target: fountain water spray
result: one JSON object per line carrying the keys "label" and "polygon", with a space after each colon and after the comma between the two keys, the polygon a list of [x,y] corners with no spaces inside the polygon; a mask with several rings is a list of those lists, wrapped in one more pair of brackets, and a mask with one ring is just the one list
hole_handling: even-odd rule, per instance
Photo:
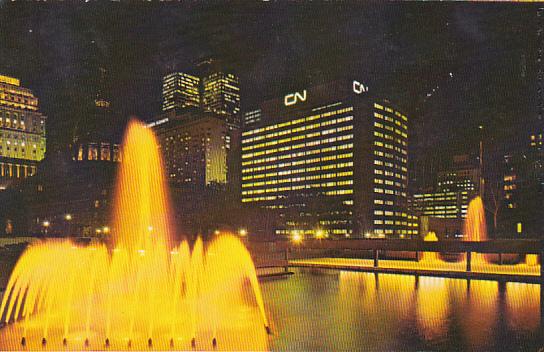
{"label": "fountain water spray", "polygon": [[17,349],[25,345],[37,349],[41,338],[43,348],[59,349],[68,339],[76,341],[83,339],[85,348],[139,349],[152,348],[164,349],[177,338],[188,345],[179,344],[181,349],[196,348],[196,339],[209,342],[201,347],[207,349],[216,347],[219,340],[224,349],[266,349],[268,322],[256,273],[250,254],[242,243],[235,236],[222,236],[214,240],[205,248],[204,243],[198,238],[191,251],[189,243],[174,244],[170,218],[171,213],[163,167],[156,139],[151,130],[138,121],[131,121],[126,132],[117,183],[111,248],[101,243],[80,248],[67,240],[48,240],[28,247],[17,263],[12,273],[0,306],[0,315],[7,322],[16,322],[0,329],[0,349]]}

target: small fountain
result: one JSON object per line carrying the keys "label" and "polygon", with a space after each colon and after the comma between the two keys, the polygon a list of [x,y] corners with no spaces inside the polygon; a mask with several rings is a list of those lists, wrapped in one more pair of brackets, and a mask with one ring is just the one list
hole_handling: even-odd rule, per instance
{"label": "small fountain", "polygon": [[[422,257],[422,261],[427,263],[438,262],[439,260],[438,253],[434,252],[424,252]],[[431,231],[432,232],[428,232],[424,239],[425,242],[437,242],[438,240],[436,233]]]}
{"label": "small fountain", "polygon": [[0,330],[0,350],[39,349],[103,349],[122,350],[167,349],[176,344],[176,348],[188,350],[196,347],[197,340],[201,349],[223,348],[230,350],[266,350],[269,326],[254,265],[246,247],[235,236],[223,236],[215,239],[206,248],[199,238],[192,247],[186,242],[174,246],[170,224],[170,209],[162,164],[157,143],[152,131],[139,122],[130,121],[123,145],[123,158],[118,175],[111,248],[102,243],[80,248],[68,240],[48,240],[28,247],[17,263],[10,278],[0,306],[0,317],[8,324]]}
{"label": "small fountain", "polygon": [[[479,242],[488,240],[484,206],[483,202],[480,196],[477,196],[469,202],[466,218],[464,224],[464,240],[469,241]],[[479,253],[473,253],[472,262],[478,264],[484,264],[488,262],[487,255]]]}
{"label": "small fountain", "polygon": [[467,214],[464,224],[464,237],[466,241],[473,241],[478,242],[487,240],[487,230],[485,216],[485,212],[483,202],[479,195],[471,200],[468,207]]}

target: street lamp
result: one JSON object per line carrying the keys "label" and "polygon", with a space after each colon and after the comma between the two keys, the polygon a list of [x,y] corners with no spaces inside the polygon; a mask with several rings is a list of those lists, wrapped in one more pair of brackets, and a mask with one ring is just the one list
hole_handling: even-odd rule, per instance
{"label": "street lamp", "polygon": [[299,231],[295,230],[292,235],[292,240],[294,243],[298,243],[302,242],[302,236]]}
{"label": "street lamp", "polygon": [[72,215],[70,214],[66,214],[65,216],[65,220],[67,221],[71,221],[72,219]]}
{"label": "street lamp", "polygon": [[104,226],[102,230],[103,233],[105,234],[109,234],[110,230],[111,229],[107,226]]}
{"label": "street lamp", "polygon": [[50,225],[50,222],[48,220],[44,220],[42,224],[44,228],[44,233],[47,234],[48,229]]}
{"label": "street lamp", "polygon": [[321,239],[325,237],[325,234],[323,230],[319,229],[315,231],[315,238],[317,239]]}
{"label": "street lamp", "polygon": [[239,235],[242,237],[248,236],[246,235],[248,234],[246,229],[243,228],[239,230]]}

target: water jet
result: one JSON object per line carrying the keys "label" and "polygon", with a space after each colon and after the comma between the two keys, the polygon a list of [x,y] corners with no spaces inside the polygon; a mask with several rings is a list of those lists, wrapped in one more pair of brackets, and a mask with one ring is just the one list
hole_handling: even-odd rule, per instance
{"label": "water jet", "polygon": [[[99,240],[87,245],[76,244],[67,239],[49,239],[30,245],[20,257],[12,273],[0,302],[0,315],[2,322],[15,321],[10,326],[0,327],[0,350],[12,350],[23,345],[23,337],[32,339],[44,336],[43,344],[52,349],[61,349],[63,340],[72,333],[84,334],[85,348],[89,348],[89,340],[104,341],[103,347],[111,344],[110,338],[126,333],[135,340],[134,349],[145,348],[145,341],[139,342],[140,336],[148,336],[148,347],[153,347],[153,331],[169,334],[154,337],[159,339],[177,336],[192,336],[192,346],[196,349],[196,339],[204,339],[211,324],[221,337],[230,334],[244,338],[225,340],[225,348],[231,350],[249,349],[265,350],[268,343],[262,325],[269,326],[256,271],[250,254],[240,239],[233,235],[224,234],[205,244],[200,238],[193,243],[187,241],[175,242],[166,179],[157,140],[152,131],[142,123],[132,120],[128,125],[123,144],[114,197],[112,223],[107,240]],[[244,327],[233,326],[232,319],[241,315],[245,321]],[[248,293],[256,298],[254,304],[244,299]],[[132,340],[128,340],[128,349],[132,348]]]}

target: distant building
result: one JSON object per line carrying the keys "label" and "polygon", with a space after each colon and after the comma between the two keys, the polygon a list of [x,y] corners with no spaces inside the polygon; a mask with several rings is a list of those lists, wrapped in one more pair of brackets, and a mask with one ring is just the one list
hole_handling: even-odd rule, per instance
{"label": "distant building", "polygon": [[174,186],[200,189],[213,183],[226,184],[230,175],[233,170],[229,170],[229,158],[232,157],[231,148],[236,130],[230,129],[226,121],[216,114],[208,112],[199,111],[178,115],[171,115],[166,121],[164,117],[161,124],[156,122],[150,124],[157,135],[164,158],[165,169],[168,180]]}
{"label": "distant building", "polygon": [[214,72],[202,78],[203,91],[202,92],[202,105],[204,110],[213,112],[217,114],[224,115],[237,116],[240,111],[240,97],[239,78],[230,73],[218,72]]}
{"label": "distant building", "polygon": [[424,216],[438,218],[458,219],[465,218],[470,198],[468,191],[439,191],[435,192],[414,194],[412,198],[412,206],[411,211],[421,217]]}
{"label": "distant building", "polygon": [[113,111],[106,87],[107,78],[106,69],[93,67],[89,81],[90,93],[81,99],[76,127],[71,143],[64,148],[49,151],[47,156],[41,164],[38,175],[24,185],[23,190],[26,205],[25,216],[29,218],[28,231],[32,233],[47,233],[53,235],[70,235],[101,236],[108,233],[111,226],[111,219],[115,182],[115,177],[118,164],[122,159],[119,132],[115,130],[117,114]]}
{"label": "distant building", "polygon": [[38,98],[34,96],[30,89],[22,87],[18,79],[6,76],[0,74],[0,190],[4,190],[14,182],[36,174],[38,163],[44,158],[46,150],[46,130],[45,125],[46,117],[38,111]]}
{"label": "distant building", "polygon": [[247,128],[252,125],[258,123],[261,119],[262,111],[259,109],[254,109],[256,110],[251,110],[243,113],[243,122],[244,128]]}
{"label": "distant building", "polygon": [[481,173],[476,160],[472,160],[469,155],[457,155],[453,157],[453,164],[446,169],[437,172],[437,179],[434,186],[426,191],[413,194],[411,198],[411,212],[421,217],[424,216],[433,218],[452,219],[463,219],[466,217],[469,201],[475,196],[479,194],[480,175]]}
{"label": "distant building", "polygon": [[234,74],[225,69],[220,62],[216,60],[209,59],[199,62],[190,73],[184,72],[173,72],[163,77],[163,103],[162,110],[165,112],[174,109],[181,113],[196,109],[213,113],[219,116],[233,127],[240,128],[240,89],[239,78]]}
{"label": "distant building", "polygon": [[408,225],[407,202],[407,177],[408,117],[390,101],[369,94],[367,86],[356,80],[340,80],[332,83],[314,87],[306,87],[260,104],[259,111],[245,113],[245,127],[242,133],[242,180],[241,201],[246,208],[264,208],[277,214],[282,220],[275,233],[288,236],[297,231],[308,236],[347,237],[381,236],[402,237],[414,235],[418,232]]}
{"label": "distant building", "polygon": [[188,107],[200,107],[201,102],[200,95],[200,78],[186,73],[179,72],[175,72],[164,76],[162,91],[163,97],[162,110],[165,111],[173,109],[184,109]]}
{"label": "distant building", "polygon": [[542,238],[542,229],[544,225],[544,218],[541,213],[544,208],[544,148],[542,148],[541,139],[542,134],[532,134],[527,146],[518,150],[507,153],[504,158],[504,173],[502,185],[502,208],[498,213],[499,229],[503,236],[508,237],[514,236],[537,237]]}

